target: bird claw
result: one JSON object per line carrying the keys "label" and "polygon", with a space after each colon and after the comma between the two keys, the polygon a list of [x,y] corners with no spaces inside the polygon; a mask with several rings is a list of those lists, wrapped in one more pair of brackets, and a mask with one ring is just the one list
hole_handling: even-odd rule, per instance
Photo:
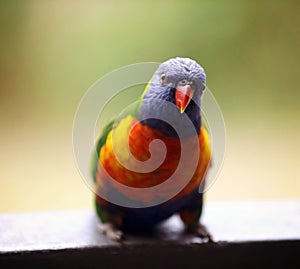
{"label": "bird claw", "polygon": [[199,237],[204,240],[204,239],[208,241],[209,242],[213,242],[213,240],[211,234],[210,234],[205,226],[199,222],[195,223],[192,224],[188,225],[187,226],[187,230],[188,232],[193,234],[198,237]]}
{"label": "bird claw", "polygon": [[109,223],[102,223],[98,225],[98,230],[103,234],[107,236],[110,240],[117,241],[121,241],[123,239],[124,235],[122,231],[116,228],[113,224]]}

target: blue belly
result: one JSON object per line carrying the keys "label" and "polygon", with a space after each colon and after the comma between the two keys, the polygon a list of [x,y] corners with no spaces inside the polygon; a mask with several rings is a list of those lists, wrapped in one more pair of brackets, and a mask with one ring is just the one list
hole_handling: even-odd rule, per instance
{"label": "blue belly", "polygon": [[202,193],[198,193],[198,188],[188,195],[180,198],[176,200],[171,200],[159,205],[154,206],[145,208],[123,208],[122,210],[124,214],[123,217],[123,229],[135,229],[145,227],[150,227],[168,218],[174,214],[186,209],[192,210],[199,210],[202,206]]}

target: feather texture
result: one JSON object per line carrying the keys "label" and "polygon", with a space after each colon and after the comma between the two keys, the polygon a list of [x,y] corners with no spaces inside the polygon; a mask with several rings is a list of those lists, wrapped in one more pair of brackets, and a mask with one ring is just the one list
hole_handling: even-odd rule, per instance
{"label": "feather texture", "polygon": [[[202,193],[199,193],[199,186],[204,180],[211,158],[211,151],[208,133],[201,123],[200,106],[202,94],[206,80],[206,76],[202,67],[192,60],[184,58],[176,58],[163,63],[156,72],[147,86],[138,103],[119,120],[109,122],[104,129],[98,141],[92,164],[92,173],[95,181],[96,201],[96,207],[98,215],[103,222],[108,222],[125,229],[130,228],[134,229],[141,226],[150,226],[167,218],[178,212],[185,224],[198,222],[202,209]],[[176,83],[183,80],[191,84],[194,91],[194,98],[187,107],[184,116],[175,106],[175,110],[168,108],[162,101],[166,101],[174,104]],[[102,193],[108,198],[112,195],[120,195],[134,201],[151,203],[158,198],[167,201],[156,205],[143,208],[129,208],[111,203],[110,199],[103,199]],[[172,122],[171,126],[158,119],[169,116]],[[162,156],[164,157],[157,167],[143,171],[143,169],[151,167]],[[160,186],[149,192],[137,192],[136,189],[150,189],[156,186]],[[178,135],[176,128],[185,131],[183,136]],[[172,175],[172,185],[164,184]],[[162,75],[169,79],[168,83],[160,80]],[[183,147],[188,154],[188,158],[183,158]],[[120,188],[120,185],[127,186],[132,188]],[[177,169],[180,165],[185,169]],[[160,141],[164,146],[155,142]]]}

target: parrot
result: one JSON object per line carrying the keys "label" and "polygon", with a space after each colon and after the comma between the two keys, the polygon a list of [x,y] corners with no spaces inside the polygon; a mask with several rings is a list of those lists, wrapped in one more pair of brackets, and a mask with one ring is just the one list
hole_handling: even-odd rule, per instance
{"label": "parrot", "polygon": [[[202,122],[201,107],[202,97],[206,87],[206,74],[203,67],[198,64],[195,60],[183,57],[175,57],[161,63],[146,86],[143,93],[130,109],[120,117],[109,121],[104,127],[96,143],[92,159],[91,171],[95,184],[95,210],[99,220],[99,230],[111,240],[121,241],[126,233],[132,231],[142,231],[155,226],[176,214],[181,218],[186,231],[208,241],[212,241],[212,237],[205,226],[200,221],[203,205],[203,193],[198,189],[204,186],[205,178],[211,162],[211,147],[208,131]],[[108,197],[118,195],[126,199],[151,206],[129,207],[113,203]],[[155,164],[155,155],[160,153],[165,150],[164,158],[152,171],[148,171],[147,160],[153,158]],[[176,170],[180,162],[183,147],[186,147],[188,156],[183,162],[183,169]],[[177,175],[172,178],[172,185],[162,185],[177,171]],[[146,193],[145,189],[160,185],[162,187]],[[158,140],[165,145],[157,144],[150,144]],[[162,202],[151,204],[156,199]],[[131,188],[120,188],[120,184]],[[136,194],[135,189],[142,190]],[[115,180],[107,180],[108,176]]]}

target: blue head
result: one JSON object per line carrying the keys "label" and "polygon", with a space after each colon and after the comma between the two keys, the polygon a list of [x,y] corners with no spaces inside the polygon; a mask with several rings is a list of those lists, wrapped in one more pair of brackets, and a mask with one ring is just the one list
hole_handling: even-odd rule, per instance
{"label": "blue head", "polygon": [[[206,77],[204,70],[197,62],[188,58],[172,58],[161,64],[155,73],[145,94],[144,95],[139,114],[140,118],[150,118],[142,121],[142,123],[160,131],[169,136],[176,136],[176,133],[172,127],[161,120],[158,120],[166,116],[171,117],[172,126],[178,128],[185,129],[187,137],[190,134],[188,126],[190,122],[194,125],[194,129],[199,133],[201,124],[201,117],[200,113],[201,109],[201,97],[204,90],[205,89]],[[175,105],[176,109],[170,109],[170,106],[166,106],[164,102],[160,101],[167,101]],[[184,112],[190,119],[192,121],[186,121],[186,117],[183,116]]]}

